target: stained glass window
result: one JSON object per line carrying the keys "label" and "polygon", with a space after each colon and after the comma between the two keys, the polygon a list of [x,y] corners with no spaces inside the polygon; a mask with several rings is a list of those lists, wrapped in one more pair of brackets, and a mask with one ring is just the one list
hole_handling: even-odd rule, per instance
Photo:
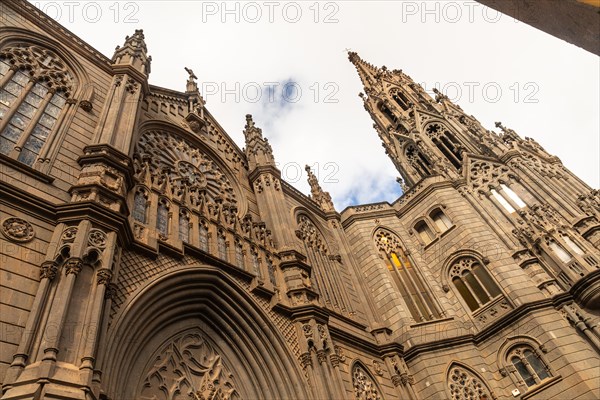
{"label": "stained glass window", "polygon": [[[0,153],[16,158],[22,163],[32,167],[38,157],[48,138],[55,127],[61,113],[69,97],[70,86],[72,79],[61,62],[51,52],[33,46],[29,47],[19,46],[3,50],[0,54],[0,119]],[[18,69],[14,71],[10,69],[9,59],[17,65],[24,65],[31,69]]]}
{"label": "stained glass window", "polygon": [[185,212],[180,212],[179,219],[179,239],[184,242],[189,242],[190,222],[189,215]]}
{"label": "stained glass window", "polygon": [[157,229],[160,235],[167,238],[169,231],[168,227],[169,223],[169,211],[167,206],[164,202],[160,202],[158,207],[157,216]]}
{"label": "stained glass window", "polygon": [[199,238],[200,248],[204,251],[208,252],[208,229],[206,224],[202,220],[199,225]]}
{"label": "stained glass window", "polygon": [[146,194],[142,191],[137,191],[134,198],[134,203],[133,216],[135,220],[141,223],[146,223],[147,207],[147,198]]}

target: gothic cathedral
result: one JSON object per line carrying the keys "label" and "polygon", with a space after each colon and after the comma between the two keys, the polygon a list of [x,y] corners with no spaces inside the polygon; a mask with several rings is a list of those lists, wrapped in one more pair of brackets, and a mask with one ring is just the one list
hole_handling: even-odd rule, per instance
{"label": "gothic cathedral", "polygon": [[108,59],[24,0],[3,1],[8,22],[0,27],[0,286],[0,399],[172,400],[313,399],[393,400],[595,399],[600,397],[600,196],[538,144],[497,122],[498,133],[488,130],[438,91],[434,100],[403,71],[374,67],[352,52],[348,55],[364,86],[363,101],[387,154],[402,176],[403,195],[394,202],[351,206],[339,213],[309,168],[310,197],[283,181],[272,148],[251,115],[246,115],[242,150],[208,112],[191,69],[185,93],[149,84],[151,64],[142,30],[135,31]]}

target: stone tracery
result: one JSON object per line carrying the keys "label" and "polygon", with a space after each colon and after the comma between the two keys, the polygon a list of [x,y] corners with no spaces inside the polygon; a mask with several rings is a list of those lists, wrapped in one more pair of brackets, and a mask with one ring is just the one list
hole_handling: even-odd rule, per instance
{"label": "stone tracery", "polygon": [[376,383],[373,380],[370,376],[359,364],[354,366],[352,376],[355,395],[355,400],[382,400],[382,397]]}
{"label": "stone tracery", "polygon": [[491,395],[487,385],[469,371],[468,370],[457,365],[454,365],[450,370],[447,380],[448,385],[451,395],[451,400],[473,400],[486,399],[490,400],[496,398]]}
{"label": "stone tracery", "polygon": [[236,205],[237,201],[232,184],[219,166],[211,158],[187,141],[167,132],[159,130],[145,132],[139,140],[134,157],[136,175],[141,182],[148,177],[151,183],[161,188],[174,197],[193,206],[200,206],[205,203],[220,203]]}
{"label": "stone tracery", "polygon": [[4,60],[17,69],[29,71],[30,75],[39,77],[50,87],[57,91],[63,91],[67,97],[71,93],[73,85],[73,79],[69,73],[66,65],[51,51],[37,46],[17,45],[3,49],[0,55],[0,59]]}
{"label": "stone tracery", "polygon": [[185,334],[165,345],[146,374],[139,395],[140,399],[167,400],[192,399],[197,400],[233,400],[240,399],[240,395],[233,381],[234,376],[227,369],[220,354],[210,345],[200,332],[194,332]]}

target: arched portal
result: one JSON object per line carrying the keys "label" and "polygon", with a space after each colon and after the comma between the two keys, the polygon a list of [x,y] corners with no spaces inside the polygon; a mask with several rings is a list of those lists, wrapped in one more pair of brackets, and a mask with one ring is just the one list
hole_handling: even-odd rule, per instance
{"label": "arched portal", "polygon": [[[136,291],[113,319],[104,347],[100,352],[105,358],[98,365],[103,371],[102,386],[109,397],[114,399],[151,398],[156,387],[164,399],[194,398],[221,399],[220,393],[229,393],[231,399],[257,399],[261,398],[300,399],[308,398],[303,375],[293,354],[277,326],[236,281],[217,268],[195,264],[166,271]],[[217,389],[207,392],[207,388],[216,383]],[[172,385],[180,385],[179,392]]]}

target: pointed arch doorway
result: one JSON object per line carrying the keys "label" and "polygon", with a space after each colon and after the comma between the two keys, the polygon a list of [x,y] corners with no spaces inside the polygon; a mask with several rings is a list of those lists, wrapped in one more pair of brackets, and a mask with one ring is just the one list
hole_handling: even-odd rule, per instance
{"label": "pointed arch doorway", "polygon": [[237,281],[215,267],[203,265],[187,265],[160,274],[134,292],[114,318],[101,354],[99,366],[104,372],[102,385],[106,394],[113,399],[157,399],[177,400],[182,399],[225,400],[273,398],[284,399],[305,399],[309,397],[301,369],[282,331]]}

